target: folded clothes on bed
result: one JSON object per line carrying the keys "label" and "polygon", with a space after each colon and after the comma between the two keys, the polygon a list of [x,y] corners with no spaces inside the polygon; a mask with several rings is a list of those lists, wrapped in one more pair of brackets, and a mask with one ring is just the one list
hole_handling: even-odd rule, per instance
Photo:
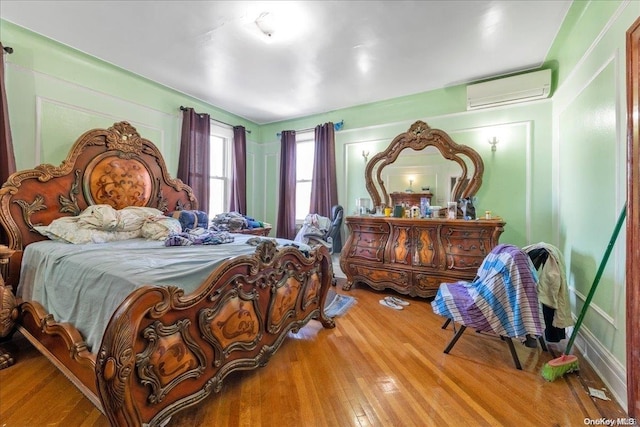
{"label": "folded clothes on bed", "polygon": [[229,231],[233,232],[245,229],[261,228],[265,227],[265,223],[248,216],[235,212],[224,212],[216,215],[212,220],[212,222],[209,228],[221,231]]}
{"label": "folded clothes on bed", "polygon": [[234,242],[234,237],[227,232],[221,231],[208,230],[203,228],[196,228],[191,230],[178,233],[172,233],[165,239],[165,246],[180,246],[203,245],[215,245]]}

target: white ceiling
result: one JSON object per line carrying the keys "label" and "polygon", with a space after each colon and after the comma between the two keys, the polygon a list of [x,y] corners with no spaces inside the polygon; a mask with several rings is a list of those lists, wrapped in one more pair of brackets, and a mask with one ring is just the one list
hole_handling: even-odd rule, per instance
{"label": "white ceiling", "polygon": [[[426,91],[538,67],[542,65],[572,1],[479,0],[455,1],[100,1],[24,1],[0,0],[0,18],[9,21],[259,124],[295,118]],[[267,11],[277,25],[271,37],[264,35],[255,24],[256,19]]]}

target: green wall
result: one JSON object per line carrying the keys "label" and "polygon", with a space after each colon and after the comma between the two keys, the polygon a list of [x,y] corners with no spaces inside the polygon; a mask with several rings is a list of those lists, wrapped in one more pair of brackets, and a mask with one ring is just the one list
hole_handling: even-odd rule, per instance
{"label": "green wall", "polygon": [[[626,31],[640,15],[640,1],[591,1],[573,3],[568,19],[558,36],[550,54],[552,61],[560,65],[558,72],[560,84],[553,98],[553,172],[554,239],[564,254],[569,284],[575,312],[579,312],[591,287],[626,197],[627,176],[626,171]],[[626,406],[626,390],[625,243],[624,230],[617,240],[578,337],[577,345],[605,381],[616,400]]]}
{"label": "green wall", "polygon": [[[465,86],[458,86],[261,126],[115,67],[1,20],[0,37],[3,43],[16,49],[12,55],[7,55],[6,80],[11,122],[18,168],[29,168],[41,162],[59,163],[75,139],[86,129],[128,119],[144,136],[157,143],[166,159],[171,173],[176,174],[181,117],[179,105],[191,106],[223,122],[243,125],[252,132],[248,136],[249,214],[276,224],[279,159],[279,132],[286,129],[310,129],[323,122],[344,120],[344,129],[336,133],[339,200],[349,214],[355,210],[355,198],[365,197],[363,149],[371,156],[385,148],[394,136],[407,130],[414,121],[421,120],[450,134],[457,142],[469,145],[480,153],[486,166],[483,185],[478,195],[478,211],[491,210],[508,222],[501,241],[521,246],[542,241],[556,245],[564,253],[574,313],[581,307],[624,199],[626,186],[625,159],[625,31],[640,14],[640,1],[575,1],[545,61],[545,67],[554,69],[554,93],[551,99],[483,110],[465,111]],[[620,403],[626,406],[624,268],[624,239],[619,239],[584,325],[577,344]],[[501,141],[492,153],[487,140],[495,136]]]}

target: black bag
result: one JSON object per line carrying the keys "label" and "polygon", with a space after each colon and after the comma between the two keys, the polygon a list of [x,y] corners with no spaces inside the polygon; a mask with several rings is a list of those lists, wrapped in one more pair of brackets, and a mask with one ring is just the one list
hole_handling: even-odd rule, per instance
{"label": "black bag", "polygon": [[462,198],[458,200],[457,205],[457,214],[458,218],[467,219],[476,219],[476,210],[471,197],[465,197],[467,198]]}

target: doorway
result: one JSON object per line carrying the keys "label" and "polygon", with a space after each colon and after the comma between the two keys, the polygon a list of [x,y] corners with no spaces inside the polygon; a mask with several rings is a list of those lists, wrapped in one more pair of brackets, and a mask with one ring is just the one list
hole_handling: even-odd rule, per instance
{"label": "doorway", "polygon": [[627,82],[627,197],[626,264],[626,297],[627,373],[627,388],[628,412],[629,416],[636,419],[640,418],[640,351],[636,350],[640,347],[640,170],[640,22],[639,17],[627,32],[626,52]]}

